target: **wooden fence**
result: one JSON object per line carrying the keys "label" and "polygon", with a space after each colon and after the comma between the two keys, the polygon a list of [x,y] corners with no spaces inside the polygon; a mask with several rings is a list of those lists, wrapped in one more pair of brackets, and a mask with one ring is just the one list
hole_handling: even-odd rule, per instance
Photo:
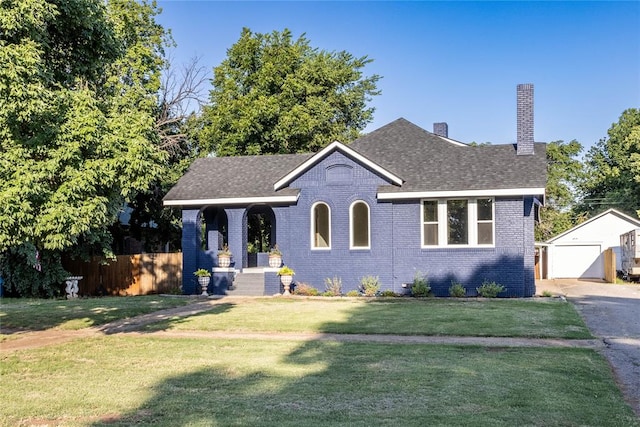
{"label": "wooden fence", "polygon": [[117,257],[115,261],[105,262],[103,258],[96,257],[87,262],[72,260],[63,260],[63,267],[74,276],[84,276],[78,283],[80,296],[97,295],[142,295],[175,292],[182,284],[182,253],[156,253],[152,254],[122,255]]}
{"label": "wooden fence", "polygon": [[608,248],[604,253],[604,269],[605,281],[608,283],[615,283],[617,275],[616,264],[616,255],[613,248]]}

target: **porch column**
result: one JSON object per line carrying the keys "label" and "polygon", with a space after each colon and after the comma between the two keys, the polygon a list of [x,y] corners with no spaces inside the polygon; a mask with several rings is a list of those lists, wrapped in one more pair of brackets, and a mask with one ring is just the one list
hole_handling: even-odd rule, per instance
{"label": "porch column", "polygon": [[182,248],[183,260],[182,283],[182,292],[185,294],[196,294],[196,282],[193,272],[198,269],[198,257],[200,250],[199,209],[182,209]]}
{"label": "porch column", "polygon": [[[272,247],[276,242],[283,255],[283,263],[287,263],[290,262],[291,256],[291,246],[289,232],[289,226],[288,221],[289,211],[287,206],[282,207],[274,207],[272,208],[274,215],[276,226],[272,238]],[[299,238],[306,238],[308,231],[302,230],[296,230],[299,234]]]}
{"label": "porch column", "polygon": [[237,270],[241,270],[247,264],[243,261],[246,257],[246,251],[245,247],[246,243],[246,222],[246,218],[245,214],[246,208],[242,207],[243,208],[230,208],[224,209],[227,215],[228,227],[228,243],[229,249],[233,255],[232,262],[235,263],[234,266]]}
{"label": "porch column", "polygon": [[523,218],[524,226],[524,237],[523,242],[524,246],[523,250],[524,258],[524,263],[523,268],[524,272],[523,295],[519,296],[530,297],[535,294],[535,256],[534,219],[534,206],[533,197],[524,197],[524,214]]}

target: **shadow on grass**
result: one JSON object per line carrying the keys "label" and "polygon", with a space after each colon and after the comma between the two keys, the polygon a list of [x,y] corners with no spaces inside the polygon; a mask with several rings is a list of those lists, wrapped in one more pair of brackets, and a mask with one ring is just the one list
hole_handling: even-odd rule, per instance
{"label": "shadow on grass", "polygon": [[[345,425],[354,426],[387,425],[419,426],[428,425],[600,425],[639,426],[637,420],[622,399],[604,359],[593,350],[545,348],[513,348],[487,349],[475,346],[449,346],[414,344],[356,343],[311,340],[302,342],[282,341],[192,339],[183,341],[185,347],[176,363],[194,367],[187,372],[165,378],[146,391],[152,396],[133,411],[98,421],[92,425],[139,425],[184,426],[199,425],[322,426]],[[361,314],[368,318],[369,314],[355,310],[345,322],[359,322]],[[162,326],[168,329],[175,320],[169,319]],[[217,307],[219,314],[232,307]]]}
{"label": "shadow on grass", "polygon": [[198,310],[198,308],[194,308],[194,312],[184,311],[184,306],[174,310],[168,310],[139,317],[129,320],[125,320],[108,325],[100,329],[103,333],[112,334],[134,331],[142,333],[149,333],[168,330],[191,319],[203,316],[222,314],[229,311],[235,307],[236,303],[220,303],[213,306],[207,304],[205,310]]}

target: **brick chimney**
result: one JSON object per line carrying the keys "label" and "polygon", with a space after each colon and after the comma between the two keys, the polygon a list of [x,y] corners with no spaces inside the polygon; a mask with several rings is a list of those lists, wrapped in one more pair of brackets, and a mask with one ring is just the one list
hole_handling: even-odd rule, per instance
{"label": "brick chimney", "polygon": [[534,154],[534,112],[533,108],[534,100],[533,101],[534,93],[533,84],[517,84],[517,155],[530,155]]}
{"label": "brick chimney", "polygon": [[433,126],[433,133],[436,135],[443,137],[448,138],[448,126],[446,122],[440,122],[438,123],[434,123]]}

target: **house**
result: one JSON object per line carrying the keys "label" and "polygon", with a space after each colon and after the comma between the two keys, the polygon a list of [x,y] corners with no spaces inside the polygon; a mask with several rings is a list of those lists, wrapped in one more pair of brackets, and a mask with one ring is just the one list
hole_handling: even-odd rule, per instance
{"label": "house", "polygon": [[[495,281],[505,286],[504,296],[525,297],[534,294],[534,223],[537,205],[543,200],[546,180],[546,145],[533,142],[533,85],[518,85],[518,144],[470,146],[449,138],[446,123],[437,123],[432,134],[401,117],[347,145],[335,142],[316,153],[303,154],[199,158],[164,198],[164,205],[181,207],[183,222],[183,291],[196,294],[196,281],[191,273],[199,268],[214,268],[213,292],[224,293],[229,281],[238,273],[237,279],[248,270],[247,238],[248,218],[259,215],[267,226],[271,244],[277,243],[283,254],[283,262],[296,271],[296,280],[323,289],[325,279],[336,276],[342,279],[343,291],[356,289],[362,276],[379,276],[383,288],[402,293],[417,273],[426,274],[435,295],[446,296],[453,280],[462,283],[471,295],[484,280]],[[224,242],[233,254],[232,273],[217,266],[216,253]],[[264,269],[264,295],[270,295],[281,290],[274,269]]]}
{"label": "house", "polygon": [[545,245],[541,245],[546,253],[544,271],[543,278],[557,278],[604,279],[605,275],[604,258],[604,252],[609,248],[613,248],[616,255],[616,270],[621,270],[621,260],[620,235],[640,227],[640,219],[631,217],[614,209],[610,209],[548,240]]}

